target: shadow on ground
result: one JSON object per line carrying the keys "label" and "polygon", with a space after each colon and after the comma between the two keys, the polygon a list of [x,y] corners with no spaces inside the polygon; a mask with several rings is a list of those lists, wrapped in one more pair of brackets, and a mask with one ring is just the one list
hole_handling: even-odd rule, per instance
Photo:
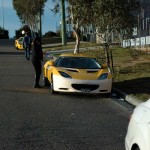
{"label": "shadow on ground", "polygon": [[139,78],[130,80],[126,80],[121,82],[115,82],[113,83],[113,87],[117,88],[117,89],[121,90],[126,93],[129,94],[134,94],[132,95],[139,94],[145,94],[150,95],[150,77],[146,77],[144,78]]}

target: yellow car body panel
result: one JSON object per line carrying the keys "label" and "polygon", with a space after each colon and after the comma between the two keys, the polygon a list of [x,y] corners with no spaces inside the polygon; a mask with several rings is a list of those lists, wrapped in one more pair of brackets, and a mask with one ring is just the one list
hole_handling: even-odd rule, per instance
{"label": "yellow car body panel", "polygon": [[20,38],[15,40],[15,48],[18,50],[23,50],[24,49],[23,44],[23,38],[25,37],[20,37]]}

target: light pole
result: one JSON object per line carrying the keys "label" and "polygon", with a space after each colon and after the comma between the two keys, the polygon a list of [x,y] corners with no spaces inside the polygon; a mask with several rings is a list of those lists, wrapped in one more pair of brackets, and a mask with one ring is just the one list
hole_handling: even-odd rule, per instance
{"label": "light pole", "polygon": [[41,18],[42,14],[41,16],[42,12],[42,10],[40,8],[40,12],[38,16],[38,33],[40,38],[42,39],[42,16]]}
{"label": "light pole", "polygon": [[4,4],[3,0],[2,1],[2,23],[3,33],[4,35]]}
{"label": "light pole", "polygon": [[62,45],[66,45],[67,44],[66,39],[66,28],[65,15],[65,5],[64,0],[61,0],[61,23],[62,37]]}

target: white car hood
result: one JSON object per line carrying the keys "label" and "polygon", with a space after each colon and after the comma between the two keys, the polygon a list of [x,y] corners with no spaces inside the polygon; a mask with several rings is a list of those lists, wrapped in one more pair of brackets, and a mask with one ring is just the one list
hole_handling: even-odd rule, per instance
{"label": "white car hood", "polygon": [[141,103],[140,105],[149,109],[150,109],[150,98],[145,102]]}

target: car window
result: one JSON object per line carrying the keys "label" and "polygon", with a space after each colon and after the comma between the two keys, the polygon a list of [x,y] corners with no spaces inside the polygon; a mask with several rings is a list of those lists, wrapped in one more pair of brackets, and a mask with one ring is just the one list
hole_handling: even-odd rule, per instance
{"label": "car window", "polygon": [[83,69],[100,69],[101,67],[96,60],[92,58],[82,57],[60,57],[56,62],[55,66],[60,67],[72,68]]}
{"label": "car window", "polygon": [[23,42],[23,38],[19,38],[18,41],[21,45]]}

